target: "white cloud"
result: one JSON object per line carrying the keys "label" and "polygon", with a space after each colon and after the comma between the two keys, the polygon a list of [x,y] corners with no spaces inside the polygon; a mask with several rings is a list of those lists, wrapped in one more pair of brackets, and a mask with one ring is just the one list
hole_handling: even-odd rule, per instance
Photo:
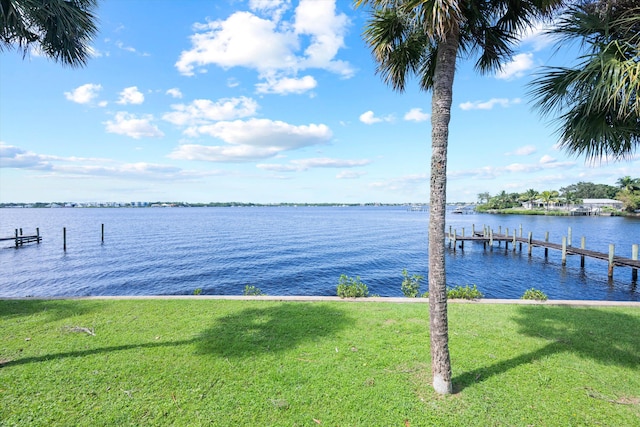
{"label": "white cloud", "polygon": [[530,70],[534,67],[533,54],[531,53],[523,53],[514,56],[511,62],[504,64],[501,70],[496,74],[496,78],[501,79],[507,79],[518,78],[524,76],[526,71]]}
{"label": "white cloud", "polygon": [[542,164],[547,164],[552,163],[557,161],[556,159],[548,155],[545,155],[538,161]]}
{"label": "white cloud", "polygon": [[282,149],[291,149],[323,143],[329,140],[332,134],[328,127],[323,124],[318,125],[314,124],[297,126],[280,121],[274,121],[267,119],[251,119],[246,121],[239,120],[233,121],[223,121],[208,125],[204,125],[190,128],[189,132],[198,135],[208,135],[222,140],[231,144],[248,144],[258,146],[269,146],[282,147]]}
{"label": "white cloud", "polygon": [[524,173],[529,174],[544,170],[560,168],[569,169],[575,167],[576,162],[560,162],[548,156],[543,156],[538,163],[514,163],[504,166],[497,167],[495,166],[486,166],[468,170],[450,171],[446,174],[449,179],[494,179],[505,174],[516,173]]}
{"label": "white cloud", "polygon": [[126,88],[119,93],[120,97],[117,103],[122,105],[131,104],[142,104],[144,101],[144,95],[138,90],[137,86],[133,86]]}
{"label": "white cloud", "polygon": [[4,168],[33,169],[37,169],[41,170],[46,169],[50,169],[51,166],[45,157],[22,149],[18,147],[10,145],[0,142],[0,167]]}
{"label": "white cloud", "polygon": [[129,52],[135,53],[136,51],[136,49],[130,46],[126,46],[122,41],[118,41],[115,43],[118,48]]}
{"label": "white cloud", "polygon": [[324,124],[315,124],[296,126],[280,121],[274,121],[266,119],[252,119],[245,121],[240,120],[232,121],[223,121],[213,124],[189,127],[185,133],[190,136],[208,135],[226,142],[227,146],[209,146],[190,144],[181,145],[168,156],[175,159],[198,160],[217,162],[236,162],[249,161],[273,157],[283,152],[328,142],[332,135],[330,129]]}
{"label": "white cloud", "polygon": [[180,160],[191,160],[215,162],[240,162],[253,161],[274,156],[281,151],[276,147],[256,147],[247,145],[225,146],[208,146],[193,144],[182,144],[167,157]]}
{"label": "white cloud", "polygon": [[521,45],[531,46],[534,51],[540,51],[547,47],[555,42],[554,36],[546,33],[550,28],[550,24],[547,22],[539,21],[532,27],[528,28],[521,38]]}
{"label": "white cloud", "polygon": [[88,104],[98,96],[99,91],[103,90],[101,84],[93,84],[89,83],[80,86],[70,92],[64,92],[66,99],[76,103],[83,104]]}
{"label": "white cloud", "polygon": [[137,139],[145,137],[160,137],[164,136],[164,133],[160,131],[157,127],[151,123],[153,120],[153,115],[145,115],[139,118],[132,114],[125,112],[117,112],[114,121],[109,120],[105,122],[107,132],[125,135]]}
{"label": "white cloud", "polygon": [[166,91],[166,94],[171,96],[174,98],[182,98],[183,96],[182,92],[177,88],[171,88]]}
{"label": "white cloud", "polygon": [[257,167],[264,170],[283,172],[294,172],[305,171],[312,168],[349,168],[365,166],[371,163],[369,159],[355,160],[348,160],[325,158],[311,158],[307,159],[303,159],[293,160],[287,164],[258,164]]}
{"label": "white cloud", "polygon": [[192,49],[181,53],[180,57],[176,64],[179,72],[190,76],[194,74],[194,68],[213,64],[225,68],[239,66],[256,69],[261,72],[289,68],[294,66],[296,61],[292,51],[295,47],[296,40],[292,33],[278,32],[276,22],[267,19],[263,19],[249,12],[236,12],[225,21],[219,20],[202,24],[198,24],[193,27],[197,32],[191,36]]}
{"label": "white cloud", "polygon": [[340,48],[344,47],[344,38],[349,21],[346,15],[342,14],[336,15],[335,1],[301,0],[295,12],[294,30],[298,36],[310,36],[312,41],[305,50],[305,55],[300,64],[302,68],[322,68],[340,74],[345,77],[350,77],[355,73],[347,62],[333,60]]}
{"label": "white cloud", "polygon": [[475,102],[468,101],[460,104],[459,107],[463,110],[491,110],[494,106],[499,105],[505,108],[522,103],[520,98],[509,99],[505,98],[493,98],[487,101],[473,101]]}
{"label": "white cloud", "polygon": [[292,93],[299,94],[303,93],[315,88],[317,85],[317,81],[311,76],[308,75],[301,78],[286,78],[276,79],[268,78],[266,83],[256,83],[256,92],[259,93],[267,94],[271,93],[283,95]]}
{"label": "white cloud", "polygon": [[246,11],[238,11],[225,19],[194,25],[194,33],[190,38],[192,44],[191,49],[183,51],[175,65],[180,73],[191,76],[197,71],[205,71],[207,65],[216,65],[223,68],[244,67],[257,70],[260,79],[267,80],[257,88],[272,94],[270,89],[284,79],[302,80],[303,86],[298,82],[296,90],[283,93],[301,93],[303,88],[308,88],[311,81],[307,78],[298,79],[297,73],[306,69],[324,69],[347,78],[353,75],[354,71],[348,62],[335,59],[339,49],[344,47],[344,39],[349,22],[345,14],[336,14],[335,1],[301,0],[291,19],[287,21],[281,19],[284,11],[288,9],[289,2],[250,1],[250,6],[254,13]]}
{"label": "white cloud", "polygon": [[394,116],[390,115],[383,117],[376,117],[373,111],[369,110],[359,116],[359,120],[363,123],[369,125],[381,122],[389,122],[393,121],[393,117]]}
{"label": "white cloud", "polygon": [[278,21],[281,17],[284,12],[289,9],[290,5],[290,0],[249,0],[249,6],[251,10],[269,15],[275,20]]}
{"label": "white cloud", "polygon": [[427,174],[413,174],[395,178],[384,181],[375,182],[370,184],[371,188],[389,191],[415,194],[413,193],[427,194],[426,191],[428,190],[429,178]]}
{"label": "white cloud", "polygon": [[509,156],[513,155],[524,156],[534,154],[537,150],[536,146],[531,145],[527,145],[518,148],[514,151],[505,153],[505,155]]}
{"label": "white cloud", "polygon": [[356,179],[366,174],[366,172],[358,171],[342,171],[336,175],[336,179]]}
{"label": "white cloud", "polygon": [[175,111],[163,114],[163,119],[176,125],[182,126],[187,125],[191,126],[204,124],[208,124],[213,121],[238,119],[253,116],[259,107],[256,101],[247,97],[239,97],[237,98],[224,98],[214,102],[207,99],[199,99],[195,100],[190,104],[177,104],[170,107]]}
{"label": "white cloud", "polygon": [[423,112],[421,108],[412,108],[411,110],[407,112],[404,116],[404,120],[409,121],[414,121],[419,122],[426,121],[430,118],[430,114]]}

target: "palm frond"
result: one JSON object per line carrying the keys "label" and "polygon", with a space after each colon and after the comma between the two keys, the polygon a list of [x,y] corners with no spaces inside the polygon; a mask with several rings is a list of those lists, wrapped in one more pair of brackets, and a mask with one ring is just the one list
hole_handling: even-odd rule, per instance
{"label": "palm frond", "polygon": [[16,47],[25,55],[33,43],[46,55],[66,65],[73,66],[80,66],[85,64],[89,58],[90,54],[89,44],[97,31],[97,18],[94,12],[97,5],[97,0],[0,0],[0,50],[9,49]]}
{"label": "palm frond", "polygon": [[365,42],[369,45],[377,65],[377,73],[381,74],[384,82],[399,91],[404,91],[408,77],[418,73],[424,58],[424,54],[430,43],[429,39],[421,30],[413,24],[409,17],[397,9],[382,9],[374,12],[371,19],[365,28],[364,35]]}

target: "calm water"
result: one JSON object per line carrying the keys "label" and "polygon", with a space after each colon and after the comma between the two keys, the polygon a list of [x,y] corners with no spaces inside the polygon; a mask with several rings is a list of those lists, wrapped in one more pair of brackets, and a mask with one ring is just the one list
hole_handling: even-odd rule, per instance
{"label": "calm water", "polygon": [[[240,295],[246,285],[254,285],[271,295],[334,295],[339,275],[360,276],[372,292],[384,296],[401,296],[401,269],[427,277],[427,235],[428,213],[410,212],[400,207],[352,208],[266,208],[0,209],[0,236],[11,236],[15,228],[23,228],[25,234],[31,234],[38,226],[44,239],[41,245],[32,244],[18,250],[7,248],[12,242],[0,242],[0,297],[96,295],[146,295],[191,294],[198,287],[203,294]],[[640,300],[640,289],[632,283],[630,268],[616,268],[613,280],[607,279],[607,262],[587,259],[585,269],[580,268],[580,257],[569,257],[567,267],[561,267],[560,252],[551,250],[546,260],[542,248],[535,248],[531,259],[524,246],[522,253],[495,247],[492,251],[484,250],[482,244],[465,244],[465,251],[447,252],[447,278],[449,286],[476,284],[487,298],[518,298],[529,287],[541,289],[553,299]],[[614,217],[570,217],[504,216],[484,215],[449,215],[447,224],[470,233],[472,224],[514,229],[522,224],[525,236],[530,231],[540,240],[548,230],[551,242],[560,242],[570,226],[573,232],[573,245],[579,246],[581,236],[586,236],[588,249],[608,252],[608,243],[616,243],[616,255],[631,257],[631,244],[640,243],[640,220]],[[62,251],[62,228],[67,227],[67,252]],[[100,242],[101,224],[105,224],[105,242]]]}

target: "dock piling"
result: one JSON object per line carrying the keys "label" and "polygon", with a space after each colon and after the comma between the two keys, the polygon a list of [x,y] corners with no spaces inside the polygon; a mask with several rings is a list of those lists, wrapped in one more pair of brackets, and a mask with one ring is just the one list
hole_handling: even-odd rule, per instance
{"label": "dock piling", "polygon": [[615,244],[609,244],[609,256],[608,277],[613,277],[614,261]]}
{"label": "dock piling", "polygon": [[[632,260],[638,261],[639,244],[633,244],[632,247]],[[636,268],[632,268],[632,281],[636,282],[638,277],[638,269]]]}
{"label": "dock piling", "polygon": [[67,252],[66,251],[66,227],[63,227],[63,251]]}
{"label": "dock piling", "polygon": [[[545,232],[545,243],[548,243],[549,241],[549,231]],[[546,259],[548,256],[548,247],[545,246],[544,253]]]}
{"label": "dock piling", "polygon": [[[640,268],[640,263],[638,259],[638,244],[632,245],[632,254],[631,258],[615,256],[615,244],[609,244],[609,253],[586,250],[586,237],[581,237],[580,248],[569,245],[571,239],[567,236],[562,236],[562,244],[549,242],[549,231],[545,232],[544,240],[533,240],[533,232],[528,232],[527,237],[517,237],[519,230],[514,228],[512,234],[509,235],[510,230],[506,227],[505,234],[497,233],[489,226],[483,225],[483,232],[473,233],[469,236],[464,227],[460,236],[450,225],[449,243],[453,243],[455,252],[458,248],[463,249],[466,240],[483,244],[484,251],[489,244],[491,251],[496,240],[499,247],[501,242],[505,241],[505,251],[509,250],[509,244],[513,244],[513,252],[517,252],[516,243],[520,244],[520,248],[522,252],[522,244],[528,244],[528,254],[531,258],[534,246],[544,248],[546,259],[550,248],[562,252],[562,267],[567,265],[567,255],[580,255],[580,262],[581,268],[585,268],[585,261],[587,257],[604,261],[608,261],[609,269],[609,277],[613,278],[613,270],[615,266],[631,267],[632,271],[632,280],[635,286],[637,279],[637,273]],[[27,236],[32,239],[36,236]]]}
{"label": "dock piling", "polygon": [[570,227],[568,227],[567,242],[567,244],[570,248],[572,245],[572,228]]}
{"label": "dock piling", "polygon": [[105,223],[101,224],[101,242],[104,243],[104,224]]}

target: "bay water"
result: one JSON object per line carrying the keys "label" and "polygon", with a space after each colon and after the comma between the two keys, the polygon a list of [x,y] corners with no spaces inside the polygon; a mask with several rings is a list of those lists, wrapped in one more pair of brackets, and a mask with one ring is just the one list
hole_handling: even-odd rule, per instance
{"label": "bay water", "polygon": [[[339,275],[359,276],[373,294],[384,296],[401,296],[402,270],[425,276],[420,290],[427,291],[428,255],[428,213],[397,206],[374,207],[92,208],[28,209],[0,208],[0,237],[13,236],[15,228],[22,228],[24,234],[33,234],[38,226],[43,242],[14,249],[12,240],[0,242],[0,297],[118,295],[188,295],[199,289],[207,295],[241,295],[246,285],[256,286],[268,295],[335,295]],[[530,287],[542,290],[552,299],[640,301],[640,289],[631,281],[631,268],[616,267],[612,279],[607,278],[607,262],[587,258],[585,267],[581,269],[579,256],[569,256],[566,266],[562,266],[560,251],[550,250],[546,259],[542,248],[534,248],[530,258],[525,244],[522,251],[505,250],[504,244],[486,250],[482,244],[466,242],[463,250],[447,247],[447,286],[476,285],[486,298],[518,298]],[[549,232],[551,242],[560,243],[571,226],[573,246],[580,246],[580,237],[585,236],[587,249],[608,253],[609,243],[615,243],[616,255],[630,257],[632,244],[640,244],[640,219],[620,217],[563,217],[478,214],[457,215],[449,212],[446,225],[470,235],[473,224],[478,231],[484,226],[514,230],[522,226],[524,237],[532,230],[534,239],[543,240],[545,232]],[[63,226],[67,235],[67,250],[63,251]],[[105,229],[104,242],[101,241],[101,223]]]}

